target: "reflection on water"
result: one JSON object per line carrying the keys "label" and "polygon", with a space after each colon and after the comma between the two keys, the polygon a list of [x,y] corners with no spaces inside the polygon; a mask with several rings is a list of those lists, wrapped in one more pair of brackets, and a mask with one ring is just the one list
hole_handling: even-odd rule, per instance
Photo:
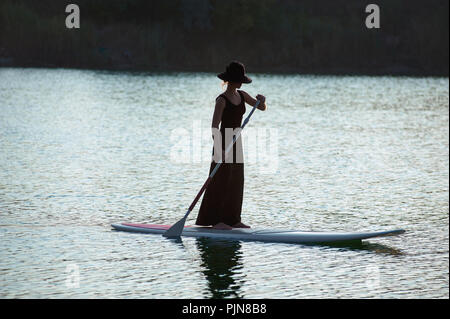
{"label": "reflection on water", "polygon": [[[245,270],[243,264],[242,242],[240,241],[205,238],[195,238],[195,243],[201,259],[201,270],[207,282],[208,290],[204,297],[217,299],[226,298],[246,298],[245,294],[241,288],[247,284],[245,277]],[[335,248],[342,252],[365,252],[388,256],[400,256],[404,253],[400,250],[383,244],[358,241],[348,241],[350,242],[311,244],[286,244],[292,248],[312,247]],[[178,238],[176,242],[184,247],[182,239]],[[302,264],[299,262],[298,267]]]}
{"label": "reflection on water", "polygon": [[396,256],[400,256],[404,253],[399,249],[385,245],[376,243],[371,243],[367,241],[344,241],[342,242],[337,242],[314,244],[308,244],[308,246],[316,245],[318,246],[334,248],[339,248],[347,250],[362,251],[372,252],[372,253],[389,255]]}
{"label": "reflection on water", "polygon": [[367,242],[363,242],[360,249],[362,249],[373,252],[378,254],[382,254],[394,256],[401,256],[405,253],[401,250],[396,248],[381,244]]}
{"label": "reflection on water", "polygon": [[242,267],[241,255],[242,255],[240,242],[236,241],[231,241],[203,238],[196,238],[196,244],[200,254],[201,260],[202,272],[207,280],[208,284],[208,289],[210,294],[209,298],[241,298],[240,285],[245,283],[241,281],[237,282],[235,278],[237,272],[240,272]]}
{"label": "reflection on water", "polygon": [[313,243],[306,243],[301,245],[308,246],[326,247],[335,248],[339,248],[345,250],[365,251],[375,253],[385,254],[389,255],[398,256],[404,254],[401,250],[385,245],[377,243],[372,243],[366,240],[363,241],[359,240],[350,240],[348,241],[331,242]]}

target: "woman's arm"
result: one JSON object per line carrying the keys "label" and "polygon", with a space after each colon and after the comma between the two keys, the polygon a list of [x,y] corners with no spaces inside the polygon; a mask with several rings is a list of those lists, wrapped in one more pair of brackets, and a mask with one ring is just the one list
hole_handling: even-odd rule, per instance
{"label": "woman's arm", "polygon": [[212,128],[218,129],[222,117],[223,111],[225,107],[225,100],[223,97],[219,97],[216,101],[216,103],[212,121]]}
{"label": "woman's arm", "polygon": [[[220,134],[219,127],[220,122],[221,122],[223,111],[226,105],[224,97],[220,97],[216,99],[216,103],[211,126],[213,141],[215,135]],[[225,163],[225,151],[222,147],[222,138],[225,138],[219,136],[220,138],[214,141],[214,149],[217,150],[221,150],[221,154],[218,154],[218,152],[214,152],[214,158],[217,163],[221,157],[223,163],[224,161]]]}
{"label": "woman's arm", "polygon": [[242,92],[246,103],[252,106],[254,106],[255,105],[257,100],[260,100],[260,103],[257,108],[260,110],[264,111],[268,108],[267,107],[265,103],[265,97],[262,95],[257,94],[256,99],[255,99],[249,95],[249,94],[244,91],[240,91]]}

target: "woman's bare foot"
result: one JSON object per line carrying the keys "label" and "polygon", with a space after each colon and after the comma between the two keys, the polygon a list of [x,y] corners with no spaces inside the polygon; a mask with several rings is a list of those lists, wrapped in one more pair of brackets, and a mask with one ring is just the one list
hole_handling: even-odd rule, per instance
{"label": "woman's bare foot", "polygon": [[232,227],[224,223],[221,222],[217,224],[212,227],[213,229],[224,230],[232,230]]}
{"label": "woman's bare foot", "polygon": [[251,228],[250,226],[243,224],[245,223],[239,222],[237,223],[231,227],[235,228]]}

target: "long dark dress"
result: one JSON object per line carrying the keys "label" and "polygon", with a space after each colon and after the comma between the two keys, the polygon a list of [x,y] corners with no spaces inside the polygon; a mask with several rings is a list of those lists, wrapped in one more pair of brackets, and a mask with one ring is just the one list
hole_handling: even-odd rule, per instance
{"label": "long dark dress", "polygon": [[[242,146],[241,138],[238,138],[233,148],[233,159],[228,159],[220,167],[210,183],[204,194],[197,219],[195,224],[205,226],[214,225],[221,222],[231,226],[241,221],[241,212],[243,197],[244,173],[244,168]],[[230,128],[235,129],[240,127],[243,115],[245,112],[245,102],[242,92],[238,90],[241,100],[239,105],[234,104],[223,94],[220,95],[226,100],[226,105],[223,111],[220,128],[220,132],[222,137],[222,149],[226,149],[230,141],[225,138],[225,129]],[[212,160],[209,173],[211,173],[217,163]]]}

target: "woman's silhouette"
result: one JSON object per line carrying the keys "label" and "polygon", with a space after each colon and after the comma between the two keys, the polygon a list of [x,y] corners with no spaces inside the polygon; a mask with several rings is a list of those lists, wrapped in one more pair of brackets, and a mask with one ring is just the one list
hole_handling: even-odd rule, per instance
{"label": "woman's silhouette", "polygon": [[245,74],[245,68],[242,63],[234,61],[227,66],[226,71],[217,76],[227,85],[226,91],[216,98],[215,110],[213,115],[212,126],[214,143],[213,158],[210,168],[210,174],[220,159],[224,162],[219,169],[206,190],[203,197],[196,224],[206,226],[212,226],[217,229],[248,228],[250,227],[241,222],[241,210],[243,198],[244,172],[243,154],[241,138],[239,137],[234,145],[232,155],[225,157],[225,149],[232,140],[234,131],[240,128],[243,115],[245,111],[245,103],[255,106],[257,99],[261,102],[257,108],[261,110],[266,110],[265,99],[264,95],[257,95],[255,99],[244,91],[238,90],[243,83],[251,83],[251,79]]}

